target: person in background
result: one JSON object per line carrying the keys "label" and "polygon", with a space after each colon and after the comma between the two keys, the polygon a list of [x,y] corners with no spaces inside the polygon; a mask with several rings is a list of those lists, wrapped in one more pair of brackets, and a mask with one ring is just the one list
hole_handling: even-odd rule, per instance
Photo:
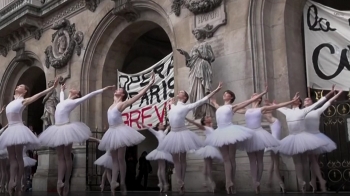
{"label": "person in background", "polygon": [[141,155],[139,159],[139,172],[137,178],[137,183],[140,185],[143,177],[144,181],[143,187],[146,189],[147,189],[148,174],[150,174],[152,172],[152,168],[150,162],[151,161],[146,160],[147,153],[145,150]]}
{"label": "person in background", "polygon": [[135,189],[136,171],[137,163],[138,163],[137,159],[133,156],[131,152],[130,151],[127,155],[126,160],[127,169],[126,174],[126,186],[131,190]]}

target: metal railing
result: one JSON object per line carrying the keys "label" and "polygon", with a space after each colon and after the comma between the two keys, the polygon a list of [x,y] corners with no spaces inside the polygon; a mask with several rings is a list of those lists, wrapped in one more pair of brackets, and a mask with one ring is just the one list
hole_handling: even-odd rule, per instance
{"label": "metal railing", "polygon": [[0,0],[0,10],[1,10],[7,6],[7,5],[12,4],[10,3],[17,1],[15,0]]}

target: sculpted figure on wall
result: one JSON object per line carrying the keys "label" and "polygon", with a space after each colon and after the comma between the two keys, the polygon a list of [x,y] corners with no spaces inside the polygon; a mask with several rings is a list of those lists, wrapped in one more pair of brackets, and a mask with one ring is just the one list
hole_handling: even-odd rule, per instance
{"label": "sculpted figure on wall", "polygon": [[[186,60],[186,66],[190,68],[189,79],[190,84],[189,97],[191,104],[203,98],[206,94],[210,92],[212,81],[212,69],[211,64],[215,61],[215,57],[211,45],[204,41],[206,37],[206,32],[200,29],[196,29],[192,31],[192,32],[195,37],[198,41],[196,45],[191,49],[190,54],[181,49],[177,49],[181,54],[185,56]],[[212,109],[211,109],[209,104],[205,104],[195,109],[194,113],[195,119],[201,118],[205,115],[208,115],[212,113]]]}
{"label": "sculpted figure on wall", "polygon": [[[55,90],[46,95],[43,100],[44,108],[44,112],[42,117],[40,118],[42,119],[44,123],[44,127],[46,128],[51,125],[55,124],[55,120],[54,116],[57,104],[59,103],[59,99],[58,99],[56,90]],[[54,84],[54,80],[48,82],[48,87],[50,87]]]}

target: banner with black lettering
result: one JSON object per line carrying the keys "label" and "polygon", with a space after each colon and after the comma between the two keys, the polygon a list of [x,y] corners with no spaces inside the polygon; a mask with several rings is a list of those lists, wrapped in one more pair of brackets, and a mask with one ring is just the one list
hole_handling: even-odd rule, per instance
{"label": "banner with black lettering", "polygon": [[343,90],[348,90],[350,87],[350,66],[349,62],[350,36],[350,11],[340,11],[309,0],[304,7],[304,25],[305,47],[307,78],[308,87],[315,89],[319,89],[330,90],[332,85],[336,84],[337,88],[341,88]]}
{"label": "banner with black lettering", "polygon": [[141,72],[134,74],[128,74],[118,71],[118,81],[119,87],[124,88],[128,93],[128,99],[138,94],[144,87],[148,85],[152,72],[155,72],[155,81],[151,88],[147,91],[145,95],[125,110],[122,115],[123,117],[124,123],[136,129],[140,129],[142,127],[137,122],[141,122],[149,126],[155,126],[157,123],[165,121],[166,113],[170,108],[167,102],[170,98],[174,97],[174,76],[173,57],[172,53],[154,65],[147,69]]}

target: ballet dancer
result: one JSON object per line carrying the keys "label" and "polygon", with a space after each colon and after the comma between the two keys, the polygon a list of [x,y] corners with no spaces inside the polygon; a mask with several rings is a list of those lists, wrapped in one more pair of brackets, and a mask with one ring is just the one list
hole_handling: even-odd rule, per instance
{"label": "ballet dancer", "polygon": [[[105,180],[107,179],[110,184],[111,182],[111,174],[113,166],[112,155],[111,157],[110,151],[106,151],[106,153],[98,158],[94,163],[96,165],[98,165],[104,168],[104,171],[102,175],[101,183],[100,187],[102,193],[104,190]],[[99,143],[100,143],[100,140],[96,138],[92,137],[91,137],[88,139]]]}
{"label": "ballet dancer", "polygon": [[[162,151],[161,151],[156,148],[147,155],[146,158],[147,160],[151,161],[153,160],[158,162],[158,169],[157,174],[159,182],[158,187],[160,188],[160,192],[167,192],[169,188],[169,183],[167,182],[166,173],[166,161],[173,163],[173,159],[170,153]],[[158,146],[167,134],[169,130],[169,126],[166,130],[163,123],[157,123],[155,129],[152,128],[146,125],[141,122],[138,123],[147,128],[157,139],[158,141]]]}
{"label": "ballet dancer", "polygon": [[58,78],[56,78],[53,86],[31,97],[25,98],[29,90],[29,89],[26,85],[22,84],[16,87],[14,95],[14,100],[9,103],[6,108],[6,114],[9,126],[7,128],[0,137],[0,149],[7,148],[9,158],[10,166],[10,179],[8,185],[8,191],[12,196],[16,187],[16,192],[21,193],[21,179],[24,173],[23,150],[23,146],[27,146],[27,148],[35,148],[40,146],[40,142],[34,134],[28,127],[23,124],[22,113],[25,107],[34,102],[48,93],[54,90],[58,84]]}
{"label": "ballet dancer", "polygon": [[124,88],[120,88],[115,91],[114,95],[114,99],[113,103],[108,110],[107,114],[108,118],[109,128],[105,133],[102,138],[99,144],[98,149],[104,151],[110,150],[112,157],[113,163],[112,174],[111,191],[113,196],[115,195],[115,190],[119,185],[117,182],[118,173],[120,172],[120,187],[122,193],[124,196],[127,192],[125,182],[126,170],[126,166],[125,157],[126,147],[137,145],[143,141],[146,138],[136,130],[124,124],[122,117],[122,113],[126,108],[130,106],[144,95],[151,87],[155,80],[155,76],[153,72],[148,85],[141,90],[138,94],[127,100],[128,94]]}
{"label": "ballet dancer", "polygon": [[[6,147],[5,149],[1,150],[0,151],[0,178],[1,176],[0,183],[0,193],[5,193],[6,187],[7,187],[7,183],[9,175],[8,168],[7,170],[8,162],[8,155]],[[8,125],[4,126],[6,127],[1,127],[0,134],[6,129]]]}
{"label": "ballet dancer", "polygon": [[[307,161],[307,152],[328,144],[324,141],[313,134],[306,132],[305,119],[306,115],[316,107],[324,102],[325,98],[321,98],[318,102],[306,108],[300,109],[301,105],[301,101],[299,97],[292,105],[292,109],[284,107],[276,109],[285,115],[289,133],[289,135],[280,141],[280,145],[281,144],[278,148],[278,152],[284,155],[288,156],[292,156],[295,167],[297,179],[303,193],[305,192],[305,187],[306,183],[304,179],[304,175],[306,171],[304,171],[304,166],[308,164]],[[300,96],[297,92],[294,98]]]}
{"label": "ballet dancer", "polygon": [[[266,148],[276,147],[280,145],[279,141],[276,139],[268,132],[261,127],[261,122],[263,114],[277,109],[283,107],[290,105],[300,97],[295,97],[292,101],[286,102],[270,106],[259,107],[262,100],[261,98],[256,99],[252,104],[252,108],[247,109],[245,108],[241,109],[236,113],[245,114],[246,127],[254,130],[253,136],[250,138],[238,144],[238,148],[247,152],[249,158],[252,181],[256,194],[260,194],[260,182],[262,177],[263,169],[263,159],[265,147]],[[258,94],[253,94],[252,98],[258,97]]]}
{"label": "ballet dancer", "polygon": [[[212,146],[208,144],[207,139],[206,139],[204,143],[205,143],[205,146],[195,151],[195,154],[203,158],[204,160],[204,171],[203,171],[205,179],[204,187],[208,187],[210,192],[215,192],[215,188],[216,186],[214,181],[212,177],[212,164],[214,159],[219,161],[222,162],[223,158],[218,148]],[[193,124],[198,127],[199,130],[205,131],[206,138],[207,138],[211,135],[214,130],[212,127],[212,118],[209,116],[204,116],[199,123],[196,122],[187,118],[185,119],[189,122]]]}
{"label": "ballet dancer", "polygon": [[70,178],[72,169],[72,163],[71,152],[73,143],[81,143],[85,141],[90,137],[91,133],[90,128],[82,122],[70,122],[69,118],[71,111],[85,101],[105,91],[116,87],[114,86],[108,86],[104,88],[90,93],[84,96],[81,96],[81,91],[74,89],[70,89],[68,98],[64,99],[65,84],[61,85],[60,100],[59,104],[56,106],[55,117],[55,125],[52,125],[39,135],[39,139],[42,145],[45,146],[56,148],[58,160],[58,172],[57,191],[60,196],[63,190],[63,195],[67,195],[69,192],[69,183],[63,183],[63,178],[68,179]]}
{"label": "ballet dancer", "polygon": [[[270,152],[271,162],[270,168],[269,171],[269,175],[268,186],[272,188],[272,184],[273,174],[274,173],[278,180],[282,193],[285,193],[285,187],[284,183],[280,174],[279,159],[280,157],[278,152],[276,149],[278,148],[267,148],[266,147],[265,152]],[[272,136],[279,141],[281,140],[281,128],[282,130],[281,122],[276,118],[272,115],[272,111],[268,111],[263,114],[263,116],[270,124],[270,128]],[[269,106],[273,105],[268,101],[270,100],[265,100],[265,106]]]}
{"label": "ballet dancer", "polygon": [[217,88],[209,94],[200,100],[196,102],[185,105],[189,97],[186,91],[179,91],[178,96],[177,94],[178,101],[176,105],[174,105],[174,99],[170,99],[171,107],[169,114],[169,123],[171,128],[171,132],[165,137],[158,147],[158,150],[169,152],[173,158],[175,170],[180,189],[180,194],[184,194],[184,183],[187,163],[186,160],[186,152],[192,150],[196,150],[202,147],[202,140],[193,132],[188,129],[185,124],[185,119],[188,113],[195,108],[203,104],[210,98],[219,91],[222,87],[222,83],[220,82]]}
{"label": "ballet dancer", "polygon": [[216,113],[216,118],[218,127],[211,135],[208,139],[208,143],[213,146],[218,147],[223,157],[226,181],[226,190],[227,194],[235,194],[236,192],[234,184],[234,181],[236,169],[236,163],[235,159],[237,146],[237,143],[248,139],[253,136],[254,131],[248,128],[241,126],[232,124],[233,116],[235,112],[245,107],[261,97],[267,93],[267,87],[264,92],[255,97],[245,101],[238,104],[233,104],[236,98],[234,93],[230,90],[226,90],[223,95],[224,105],[220,107],[217,103],[215,99],[211,99],[211,102],[217,110]]}
{"label": "ballet dancer", "polygon": [[[320,154],[327,153],[331,152],[337,148],[336,144],[328,137],[324,134],[319,131],[320,121],[320,117],[325,110],[330,106],[332,102],[336,100],[341,94],[343,90],[340,90],[337,94],[330,99],[321,107],[317,109],[311,111],[306,115],[305,119],[306,127],[306,131],[313,134],[327,143],[327,145],[318,148],[308,153],[308,156],[311,163],[311,180],[309,183],[312,189],[312,192],[316,193],[316,177],[319,179],[321,191],[326,192],[327,191],[326,186],[326,182],[323,178],[321,172],[318,162],[318,158]],[[313,104],[311,98],[304,98],[304,107],[308,107]],[[333,87],[330,93],[327,94],[325,98],[329,98],[329,96],[335,92]]]}
{"label": "ballet dancer", "polygon": [[25,145],[23,148],[23,158],[25,171],[23,176],[22,177],[22,191],[26,190],[27,180],[27,176],[31,174],[31,167],[35,166],[37,162],[36,160],[31,158],[27,155],[27,150]]}

